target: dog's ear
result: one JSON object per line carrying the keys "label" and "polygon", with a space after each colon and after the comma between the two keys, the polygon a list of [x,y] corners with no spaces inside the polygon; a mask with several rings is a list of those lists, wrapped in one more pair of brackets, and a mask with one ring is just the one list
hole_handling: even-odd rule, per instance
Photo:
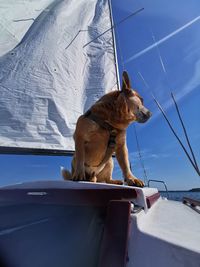
{"label": "dog's ear", "polygon": [[[118,98],[117,99],[117,108],[119,109],[119,113],[122,114],[127,114],[128,112],[128,107],[125,94],[119,94]],[[125,88],[124,90],[126,90]]]}
{"label": "dog's ear", "polygon": [[131,83],[127,72],[125,71],[123,71],[122,80],[122,91],[128,89],[130,90],[131,88]]}
{"label": "dog's ear", "polygon": [[[115,114],[117,113],[118,115],[118,119],[122,120],[122,121],[126,120],[130,122],[136,120],[136,117],[134,113],[130,110],[128,105],[127,102],[127,97],[126,93],[122,93],[121,95],[120,93],[117,99],[117,107],[115,109]],[[132,91],[130,89],[126,89],[124,90],[128,92],[127,93]],[[113,117],[116,116],[116,115],[113,115]]]}

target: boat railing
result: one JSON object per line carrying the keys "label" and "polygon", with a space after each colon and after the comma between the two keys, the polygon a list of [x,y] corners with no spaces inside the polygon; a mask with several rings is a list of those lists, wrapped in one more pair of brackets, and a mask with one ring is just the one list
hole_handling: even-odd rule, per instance
{"label": "boat railing", "polygon": [[165,182],[161,180],[150,179],[149,181],[148,179],[148,187],[150,187],[150,182],[161,183],[164,185],[166,193],[167,193],[167,198],[169,198],[169,194],[167,186]]}

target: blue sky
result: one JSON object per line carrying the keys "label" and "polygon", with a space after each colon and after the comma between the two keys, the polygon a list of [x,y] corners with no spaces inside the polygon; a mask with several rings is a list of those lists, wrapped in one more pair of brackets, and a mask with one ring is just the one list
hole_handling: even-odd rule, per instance
{"label": "blue sky", "polygon": [[[200,25],[200,5],[199,1],[186,1],[179,0],[171,2],[167,1],[152,0],[140,1],[126,0],[123,4],[119,1],[113,0],[116,5],[113,12],[115,21],[118,21],[139,9],[144,8],[140,13],[126,21],[117,28],[117,46],[118,48],[120,72],[125,68],[129,73],[132,79],[132,86],[136,88],[144,98],[146,106],[154,113],[152,119],[145,125],[136,125],[143,160],[148,178],[165,180],[170,189],[187,189],[200,186],[200,179],[183,153],[181,148],[172,134],[154,102],[151,95],[153,93],[165,109],[177,132],[186,145],[185,139],[171,98],[169,93],[173,92],[180,108],[197,160],[200,158],[200,127],[199,123],[200,109],[199,105],[200,93],[200,37],[199,33]],[[128,132],[128,144],[131,160],[135,174],[140,177],[143,177],[143,170],[138,159],[137,147],[135,139],[133,126],[130,126]]]}
{"label": "blue sky", "polygon": [[[185,144],[186,142],[169,93],[173,92],[177,100],[198,162],[200,157],[200,126],[199,122],[200,110],[199,104],[200,96],[200,37],[199,33],[200,27],[200,4],[198,0],[178,0],[174,1],[158,0],[112,0],[115,23],[126,17],[138,9],[144,8],[143,11],[118,26],[116,30],[116,38],[120,73],[126,68],[132,81],[132,86],[137,89],[144,99],[146,106],[153,112],[153,116],[147,124],[135,124],[141,150],[142,158],[149,179],[165,180],[170,190],[183,189],[189,189],[195,187],[200,187],[200,180],[172,134],[150,95],[153,93],[165,109],[177,132]],[[70,166],[70,160],[65,157],[29,156],[0,155],[1,173],[0,185],[11,184],[16,182],[45,179],[49,180],[60,179],[60,166]],[[131,162],[134,174],[141,178],[145,177],[139,160],[133,125],[128,128],[127,140]],[[117,178],[121,177],[121,170],[116,166],[113,177]]]}

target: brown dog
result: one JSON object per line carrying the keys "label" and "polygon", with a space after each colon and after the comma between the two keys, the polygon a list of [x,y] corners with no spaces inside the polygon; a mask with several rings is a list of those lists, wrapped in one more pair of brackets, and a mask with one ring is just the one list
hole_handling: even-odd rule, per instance
{"label": "brown dog", "polygon": [[129,166],[128,153],[126,142],[126,129],[130,123],[136,121],[140,123],[144,123],[150,118],[151,114],[143,105],[143,100],[136,91],[132,90],[129,78],[127,72],[123,72],[123,82],[121,91],[114,91],[105,95],[98,101],[83,115],[79,117],[74,135],[75,145],[75,154],[72,161],[72,174],[66,170],[62,171],[64,179],[79,180],[77,181],[84,180],[98,182],[104,182],[114,184],[122,184],[123,182],[119,180],[112,180],[113,163],[112,154],[115,152],[117,159],[122,170],[125,182],[129,185],[141,186],[145,185],[142,181],[138,179],[132,174]]}

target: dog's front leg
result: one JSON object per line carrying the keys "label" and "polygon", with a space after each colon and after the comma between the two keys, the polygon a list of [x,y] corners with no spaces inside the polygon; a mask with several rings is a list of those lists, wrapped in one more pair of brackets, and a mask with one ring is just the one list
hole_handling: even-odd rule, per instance
{"label": "dog's front leg", "polygon": [[84,141],[81,137],[77,137],[76,139],[75,137],[75,155],[74,170],[73,174],[72,179],[77,181],[84,180],[86,179],[85,174],[85,167],[84,163],[85,159],[85,154]]}
{"label": "dog's front leg", "polygon": [[121,168],[123,173],[124,179],[127,184],[132,186],[136,186],[143,187],[144,185],[144,183],[133,175],[130,169],[129,159],[128,158],[128,151],[125,140],[123,141],[125,142],[120,142],[116,147],[116,157]]}

